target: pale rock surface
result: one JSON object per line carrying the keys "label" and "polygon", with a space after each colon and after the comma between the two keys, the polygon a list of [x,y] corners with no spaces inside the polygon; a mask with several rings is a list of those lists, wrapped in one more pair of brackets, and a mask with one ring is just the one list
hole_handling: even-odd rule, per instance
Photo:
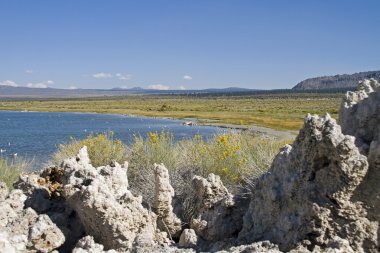
{"label": "pale rock surface", "polygon": [[279,250],[277,245],[270,243],[272,242],[266,241],[259,241],[261,242],[257,242],[247,245],[242,245],[238,246],[229,248],[231,249],[226,250],[218,251],[218,253],[279,253],[283,252]]}
{"label": "pale rock surface", "polygon": [[26,194],[27,198],[25,202],[25,207],[30,207],[35,210],[39,214],[45,214],[49,216],[53,223],[55,223],[65,236],[65,243],[60,248],[60,252],[71,252],[78,240],[84,236],[84,229],[81,223],[73,209],[69,207],[62,195],[62,184],[60,178],[63,174],[62,170],[56,167],[50,167],[43,170],[40,174],[32,173],[24,173],[20,175],[20,180],[14,184],[15,188],[20,189]]}
{"label": "pale rock surface", "polygon": [[196,209],[194,217],[191,222],[190,227],[203,239],[210,242],[214,242],[230,238],[237,234],[242,229],[243,215],[246,210],[246,205],[243,200],[235,198],[232,194],[229,193],[227,189],[223,184],[218,175],[210,174],[207,179],[197,176],[193,177],[193,185],[196,192]]}
{"label": "pale rock surface", "polygon": [[179,244],[179,246],[189,248],[194,248],[197,246],[198,238],[194,230],[192,229],[184,229],[180,237]]}
{"label": "pale rock surface", "polygon": [[340,110],[339,117],[340,124],[342,128],[342,133],[354,136],[356,139],[356,144],[360,149],[363,154],[368,155],[370,150],[371,142],[379,140],[380,130],[380,85],[376,80],[370,79],[372,80],[365,80],[359,84],[357,92],[347,92],[346,96],[343,99]]}
{"label": "pale rock surface", "polygon": [[[352,135],[356,137],[356,143],[362,153],[368,157],[369,166],[369,170],[363,182],[360,186],[355,195],[355,199],[359,201],[363,201],[366,205],[368,209],[368,217],[373,220],[380,221],[380,189],[379,185],[380,179],[380,84],[375,80],[365,80],[359,84],[358,90],[354,92],[348,92],[341,105],[340,114],[340,121],[343,133]],[[378,235],[380,241],[380,231]]]}
{"label": "pale rock surface", "polygon": [[91,236],[87,236],[79,240],[76,246],[73,250],[72,253],[115,253],[118,251],[112,250],[104,251],[104,246],[100,244],[95,243],[94,238]]}
{"label": "pale rock surface", "polygon": [[54,249],[58,248],[60,246],[64,244],[65,238],[63,234],[47,215],[39,215],[34,224],[30,228],[28,241],[32,242],[35,249],[40,252],[50,252]]}
{"label": "pale rock surface", "polygon": [[340,126],[328,114],[321,118],[307,115],[304,126],[293,145],[286,145],[275,158],[269,172],[258,180],[253,190],[253,194],[249,209],[244,218],[244,226],[238,237],[243,242],[253,242],[261,240],[268,240],[279,245],[280,250],[288,251],[297,246],[299,242],[306,241],[310,242],[308,248],[320,247],[324,251],[335,236],[348,240],[350,246],[356,251],[376,252],[378,250],[377,237],[378,224],[367,219],[365,209],[357,202],[351,201],[352,196],[368,171],[368,165],[366,157],[360,153],[356,146],[354,137],[342,134]]}
{"label": "pale rock surface", "polygon": [[[25,246],[23,246],[18,249],[17,250],[17,246],[15,246],[9,237],[8,233],[5,231],[0,230],[0,252],[9,253],[15,253],[22,250],[25,250]],[[21,240],[24,241],[24,239]],[[26,242],[26,237],[25,240]]]}
{"label": "pale rock surface", "polygon": [[60,230],[50,219],[47,215],[38,215],[33,209],[29,208],[24,209],[24,203],[27,198],[21,190],[16,189],[10,192],[0,203],[0,252],[51,252],[63,245],[65,238]]}
{"label": "pale rock surface", "polygon": [[154,164],[155,186],[154,206],[157,217],[157,225],[160,230],[167,232],[170,236],[175,238],[179,237],[182,229],[181,226],[181,220],[173,213],[172,200],[174,196],[174,190],[170,183],[169,173],[166,167],[162,164]]}
{"label": "pale rock surface", "polygon": [[291,253],[348,253],[363,252],[361,248],[359,251],[354,251],[347,240],[335,236],[335,237],[331,239],[329,243],[326,247],[322,249],[321,247],[317,245],[311,250],[307,249],[311,245],[310,241],[305,241],[293,249],[288,252]]}
{"label": "pale rock surface", "polygon": [[125,168],[116,163],[112,166],[103,166],[95,168],[91,165],[88,156],[86,147],[83,147],[77,157],[68,159],[63,162],[62,167],[64,173],[62,178],[63,182],[63,193],[68,204],[75,210],[81,221],[87,234],[93,236],[96,241],[104,245],[105,249],[114,249],[120,251],[126,251],[132,249],[132,246],[146,247],[150,247],[161,244],[168,244],[168,239],[165,233],[156,230],[156,215],[146,209],[142,205],[142,198],[133,196],[128,189],[128,180]]}

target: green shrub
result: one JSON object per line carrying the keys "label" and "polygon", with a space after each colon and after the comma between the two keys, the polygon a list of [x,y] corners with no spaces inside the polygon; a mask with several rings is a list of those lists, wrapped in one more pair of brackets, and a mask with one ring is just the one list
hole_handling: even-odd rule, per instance
{"label": "green shrub", "polygon": [[74,156],[83,145],[87,145],[92,165],[97,166],[109,164],[112,159],[120,162],[129,161],[128,178],[130,190],[137,195],[142,195],[145,204],[152,205],[154,194],[154,163],[163,163],[169,171],[171,183],[176,193],[176,198],[181,205],[181,218],[184,222],[188,222],[193,214],[194,206],[194,190],[192,186],[192,179],[196,174],[206,178],[210,173],[218,174],[226,186],[233,193],[241,193],[242,187],[246,190],[255,179],[267,171],[274,157],[278,152],[279,148],[284,145],[284,141],[278,141],[260,136],[255,137],[248,132],[232,131],[215,135],[211,139],[204,140],[200,134],[191,139],[186,139],[176,142],[172,133],[164,131],[160,132],[148,133],[144,139],[141,135],[136,136],[132,144],[128,148],[119,140],[114,140],[110,134],[92,135],[83,140],[79,141],[72,139],[69,144],[61,145],[54,156],[54,160],[57,165],[66,158]]}
{"label": "green shrub", "polygon": [[279,148],[285,143],[262,137],[253,137],[249,132],[232,132],[216,135],[211,139],[204,141],[202,136],[195,136],[193,140],[181,142],[180,145],[184,146],[183,151],[183,166],[191,166],[191,170],[195,171],[200,175],[205,177],[211,173],[219,175],[224,183],[232,188],[240,184],[244,184],[247,178],[256,178],[266,171],[269,167],[274,157],[278,152]]}
{"label": "green shrub", "polygon": [[135,194],[142,195],[144,200],[150,205],[152,204],[154,189],[154,184],[153,163],[163,163],[169,171],[171,183],[176,193],[176,197],[182,205],[182,220],[189,221],[191,217],[194,206],[194,195],[193,188],[191,183],[193,176],[198,175],[205,177],[212,173],[220,176],[223,182],[230,191],[234,193],[240,192],[242,187],[247,188],[249,184],[262,174],[267,171],[274,157],[285,143],[262,137],[254,137],[247,132],[231,132],[215,135],[212,139],[204,140],[201,135],[197,135],[193,138],[175,142],[173,134],[162,131],[161,133],[148,133],[145,139],[140,136],[136,136],[133,144],[131,145],[128,157],[129,165],[128,175],[130,188]]}
{"label": "green shrub", "polygon": [[86,138],[82,140],[77,140],[71,136],[69,143],[65,144],[59,144],[57,152],[53,153],[52,162],[56,165],[60,165],[63,160],[74,156],[79,153],[80,147],[87,146],[90,160],[93,166],[97,167],[98,166],[110,164],[111,161],[114,160],[120,163],[126,161],[127,147],[118,139],[114,139],[113,132],[101,134],[95,135],[91,134]]}
{"label": "green shrub", "polygon": [[30,163],[20,158],[9,160],[5,160],[7,159],[0,158],[0,181],[5,182],[9,190],[13,190],[13,183],[14,183],[18,180],[20,173],[27,170],[29,167]]}
{"label": "green shrub", "polygon": [[[174,135],[170,133],[162,131],[161,133],[156,132],[152,133],[148,132],[145,139],[140,135],[136,135],[133,143],[130,147],[127,160],[129,163],[128,175],[131,191],[139,195],[142,195],[145,202],[152,203],[154,191],[154,175],[153,171],[154,163],[163,163],[172,175],[175,170],[176,170],[179,158],[179,151],[177,143],[174,140]],[[174,182],[173,178],[171,181]]]}

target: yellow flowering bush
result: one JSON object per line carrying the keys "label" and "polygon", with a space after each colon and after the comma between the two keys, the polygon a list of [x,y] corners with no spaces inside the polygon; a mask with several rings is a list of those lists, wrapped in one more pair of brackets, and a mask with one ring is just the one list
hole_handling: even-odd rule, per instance
{"label": "yellow flowering bush", "polygon": [[146,166],[150,164],[159,163],[164,163],[168,167],[173,167],[175,162],[176,154],[174,138],[173,134],[162,130],[160,133],[156,132],[148,132],[145,139],[139,135],[135,135],[133,144],[131,146],[131,150],[129,158],[132,166]]}
{"label": "yellow flowering bush", "polygon": [[[247,136],[247,134],[240,132],[230,132],[222,134],[216,135],[211,139],[205,142],[201,139],[194,143],[194,145],[187,145],[193,148],[187,155],[193,163],[194,166],[203,172],[204,177],[209,173],[213,173],[219,175],[225,183],[235,184],[241,182],[242,178],[242,171],[247,171],[248,154],[246,152],[244,140]],[[253,140],[252,135],[248,139]]]}

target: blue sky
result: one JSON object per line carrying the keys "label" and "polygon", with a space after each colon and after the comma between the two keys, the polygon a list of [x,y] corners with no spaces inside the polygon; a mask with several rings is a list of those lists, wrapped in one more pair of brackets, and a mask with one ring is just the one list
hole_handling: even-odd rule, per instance
{"label": "blue sky", "polygon": [[380,70],[380,0],[366,1],[320,0],[316,1],[256,0],[213,0],[186,1],[182,0],[162,1],[82,0],[0,0],[0,84],[36,87],[70,88],[110,88],[123,86],[132,87],[137,86],[164,89],[168,87],[175,89],[181,88],[194,89],[234,86],[261,89],[289,88],[305,78],[317,76],[373,70]]}

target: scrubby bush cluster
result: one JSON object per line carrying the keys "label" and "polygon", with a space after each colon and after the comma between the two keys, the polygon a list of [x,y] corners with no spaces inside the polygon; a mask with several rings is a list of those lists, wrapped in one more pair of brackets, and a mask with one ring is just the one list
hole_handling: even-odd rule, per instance
{"label": "scrubby bush cluster", "polygon": [[201,135],[196,135],[191,139],[184,139],[176,142],[172,133],[163,131],[159,132],[149,132],[146,136],[136,135],[132,144],[127,146],[118,139],[114,139],[112,133],[95,135],[91,134],[86,139],[80,140],[71,139],[69,143],[60,145],[57,152],[52,157],[57,166],[65,158],[74,156],[82,146],[87,145],[90,159],[93,165],[97,166],[109,164],[113,160],[123,164],[124,160],[129,162],[128,177],[131,191],[138,195],[142,195],[146,205],[152,205],[154,188],[154,163],[163,163],[169,170],[171,181],[176,193],[176,198],[182,205],[181,218],[186,221],[191,217],[194,203],[191,181],[194,175],[206,177],[211,173],[219,175],[224,183],[231,192],[238,193],[242,187],[247,189],[251,182],[267,170],[279,148],[285,144],[285,142],[259,136],[254,137],[249,132],[231,131],[214,135],[213,138],[205,140]]}
{"label": "scrubby bush cluster", "polygon": [[55,165],[59,165],[63,160],[76,155],[82,146],[87,146],[88,148],[89,156],[94,167],[98,166],[110,164],[110,162],[114,160],[118,162],[124,162],[127,158],[127,149],[124,143],[120,140],[114,138],[113,132],[109,132],[107,133],[97,135],[91,134],[86,138],[81,140],[78,140],[73,137],[70,137],[70,142],[67,144],[59,144],[57,152],[53,153],[52,161]]}
{"label": "scrubby bush cluster", "polygon": [[[189,220],[192,214],[194,199],[193,188],[191,184],[192,178],[196,175],[206,177],[211,173],[219,175],[226,186],[233,193],[241,193],[240,189],[247,189],[254,180],[268,169],[278,149],[286,143],[259,136],[254,137],[249,132],[233,131],[217,134],[206,140],[200,135],[196,135],[192,138],[175,141],[172,133],[163,131],[159,132],[149,132],[146,136],[136,135],[132,144],[128,146],[120,140],[115,138],[112,132],[96,135],[90,134],[87,138],[80,140],[71,137],[68,143],[59,145],[57,150],[52,156],[51,163],[58,166],[66,158],[75,156],[81,147],[87,146],[90,160],[93,166],[107,165],[114,161],[121,163],[129,162],[128,174],[131,191],[138,195],[142,195],[146,205],[153,205],[154,175],[153,169],[155,163],[163,163],[168,168],[172,184],[176,193],[176,200],[181,203],[181,212],[183,221]],[[18,178],[19,174],[27,169],[30,163],[22,159],[5,160],[0,158],[0,181],[4,181],[11,189],[13,184]]]}
{"label": "scrubby bush cluster", "polygon": [[1,181],[6,183],[9,189],[13,189],[13,183],[18,179],[21,172],[26,170],[30,167],[30,162],[27,161],[20,158],[12,159],[10,159],[0,158],[0,183]]}

